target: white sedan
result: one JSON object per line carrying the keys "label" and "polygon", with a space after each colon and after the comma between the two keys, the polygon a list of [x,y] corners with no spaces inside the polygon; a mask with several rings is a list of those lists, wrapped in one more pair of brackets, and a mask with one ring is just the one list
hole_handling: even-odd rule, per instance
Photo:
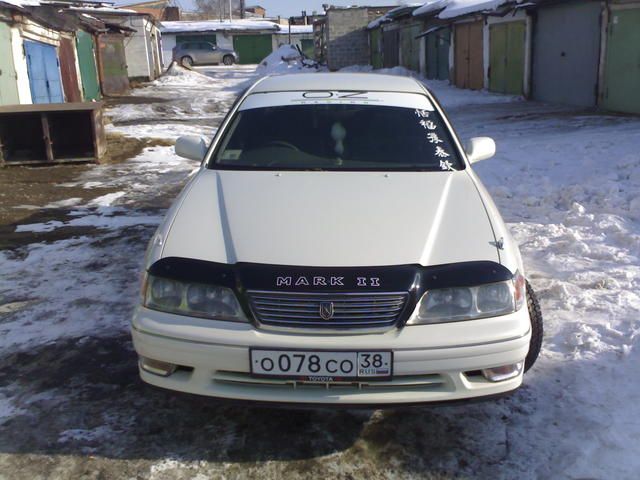
{"label": "white sedan", "polygon": [[370,74],[316,74],[263,77],[239,97],[209,146],[201,138],[181,137],[175,146],[177,154],[203,162],[199,171],[180,194],[150,243],[146,258],[142,300],[133,317],[131,329],[143,381],[172,390],[230,399],[303,404],[329,404],[374,406],[460,400],[504,394],[518,388],[539,354],[542,340],[542,317],[535,295],[527,282],[519,251],[487,191],[473,171],[472,164],[495,154],[495,143],[489,138],[472,138],[465,150],[436,99],[422,84],[411,78]]}

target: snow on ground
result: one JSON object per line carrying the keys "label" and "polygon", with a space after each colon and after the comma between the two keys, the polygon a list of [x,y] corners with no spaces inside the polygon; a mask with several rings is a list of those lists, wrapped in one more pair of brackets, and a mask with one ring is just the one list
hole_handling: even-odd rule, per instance
{"label": "snow on ground", "polygon": [[[199,168],[199,163],[176,156],[173,147],[158,146],[147,148],[139,155],[122,163],[96,165],[80,174],[74,181],[61,184],[62,188],[82,187],[86,189],[109,188],[114,192],[97,196],[83,204],[77,196],[44,205],[43,209],[66,209],[65,218],[33,223],[25,222],[16,227],[15,233],[90,232],[88,236],[73,237],[54,242],[34,243],[18,253],[0,250],[0,304],[24,303],[0,321],[0,345],[3,349],[41,344],[61,338],[88,335],[112,335],[126,330],[132,305],[137,293],[130,287],[136,283],[147,239],[162,218],[163,213],[186,180]],[[178,68],[149,86],[135,92],[136,96],[159,96],[159,102],[120,105],[106,111],[110,118],[131,120],[130,124],[115,127],[109,124],[108,129],[137,137],[145,121],[153,120],[153,125],[146,125],[163,138],[172,138],[184,134],[198,134],[211,138],[217,124],[215,119],[221,118],[236,95],[238,86],[254,73],[255,67],[232,71],[224,70],[216,79],[201,73]],[[210,105],[211,113],[205,117],[200,103]],[[167,104],[172,108],[173,117],[165,114]],[[173,128],[175,135],[165,134]],[[193,86],[185,91],[185,85]]]}
{"label": "snow on ground", "polygon": [[289,44],[285,44],[266,57],[258,66],[256,70],[257,74],[262,76],[271,75],[277,75],[299,73],[313,73],[318,71],[318,66],[315,62],[304,57],[296,48]]}
{"label": "snow on ground", "polygon": [[[640,352],[640,232],[638,209],[640,205],[640,121],[635,117],[608,116],[557,106],[520,102],[496,105],[491,95],[480,92],[463,92],[439,82],[427,82],[442,102],[462,138],[484,135],[495,137],[499,149],[495,158],[478,164],[476,170],[489,189],[522,250],[529,277],[539,295],[545,317],[546,336],[540,363],[527,377],[529,399],[521,404],[528,414],[512,418],[522,423],[509,440],[514,456],[509,465],[521,475],[534,477],[607,478],[633,478],[640,467],[636,444],[640,436],[640,387],[635,380]],[[524,456],[516,461],[518,452]]]}
{"label": "snow on ground", "polygon": [[[522,249],[528,277],[541,299],[546,329],[542,355],[520,390],[506,399],[471,405],[369,412],[312,410],[303,412],[218,405],[206,399],[183,398],[147,389],[139,382],[126,326],[138,293],[139,271],[145,244],[164,211],[198,165],[175,156],[171,147],[152,147],[124,163],[94,166],[61,188],[109,189],[86,202],[71,194],[67,200],[43,205],[46,210],[67,209],[65,217],[46,222],[24,221],[15,234],[60,235],[0,253],[0,470],[11,478],[68,478],[92,475],[107,478],[355,478],[636,479],[639,468],[640,410],[637,368],[640,355],[640,119],[525,101],[517,97],[459,90],[439,81],[428,84],[443,104],[463,141],[473,136],[488,135],[497,139],[497,156],[474,167],[488,187]],[[168,138],[191,131],[211,135],[238,91],[258,74],[250,67],[221,67],[190,72],[178,71],[132,93],[149,102],[120,105],[107,112],[115,124],[108,128],[133,136],[155,131]],[[388,74],[408,74],[401,68],[385,70]],[[368,71],[363,66],[348,71]]]}
{"label": "snow on ground", "polygon": [[150,103],[126,103],[110,109],[107,114],[111,122],[106,130],[137,138],[159,138],[173,140],[182,135],[203,135],[211,139],[215,133],[216,128],[234,99],[237,92],[245,86],[248,81],[255,77],[255,66],[213,67],[203,68],[198,66],[192,71],[173,64],[167,73],[147,86],[135,90],[134,95],[138,97],[147,98]]}

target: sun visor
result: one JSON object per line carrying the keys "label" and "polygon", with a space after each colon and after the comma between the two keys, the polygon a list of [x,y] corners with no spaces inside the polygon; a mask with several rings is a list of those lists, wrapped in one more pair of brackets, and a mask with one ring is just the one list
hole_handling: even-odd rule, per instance
{"label": "sun visor", "polygon": [[375,105],[433,111],[433,106],[426,96],[417,93],[350,91],[298,91],[255,93],[248,96],[239,108],[241,110],[281,106],[304,105],[327,105],[331,104],[348,105]]}

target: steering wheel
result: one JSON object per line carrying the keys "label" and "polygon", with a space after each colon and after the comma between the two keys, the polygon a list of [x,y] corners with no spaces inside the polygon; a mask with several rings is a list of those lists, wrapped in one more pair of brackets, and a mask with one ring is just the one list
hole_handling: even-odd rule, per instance
{"label": "steering wheel", "polygon": [[275,140],[267,143],[265,146],[277,146],[286,148],[291,149],[298,152],[300,151],[300,149],[294,145],[285,141]]}

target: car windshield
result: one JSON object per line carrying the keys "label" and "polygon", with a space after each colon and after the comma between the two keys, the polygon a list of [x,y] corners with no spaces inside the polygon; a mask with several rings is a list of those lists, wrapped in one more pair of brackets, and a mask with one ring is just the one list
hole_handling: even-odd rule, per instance
{"label": "car windshield", "polygon": [[382,92],[315,92],[280,92],[249,95],[240,107],[220,140],[209,164],[209,168],[228,169],[276,170],[415,170],[440,171],[464,169],[452,141],[451,136],[441,117],[425,95]]}

